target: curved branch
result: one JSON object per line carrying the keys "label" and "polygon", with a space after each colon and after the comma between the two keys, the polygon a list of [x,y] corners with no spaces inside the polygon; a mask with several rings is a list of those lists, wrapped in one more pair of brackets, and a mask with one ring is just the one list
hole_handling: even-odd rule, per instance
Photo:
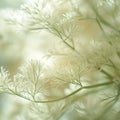
{"label": "curved branch", "polygon": [[73,92],[63,97],[51,100],[46,100],[34,101],[32,102],[41,103],[47,103],[54,102],[58,101],[63,100],[71,96],[84,89],[87,89],[99,87],[112,84],[114,83],[111,81],[109,82],[101,83],[87,86],[84,86],[79,88]]}
{"label": "curved branch", "polygon": [[79,88],[73,92],[67,95],[56,99],[48,100],[32,100],[28,98],[25,97],[25,96],[18,94],[13,91],[9,89],[12,94],[15,95],[19,96],[19,97],[23,98],[32,102],[39,103],[49,103],[56,102],[62,100],[63,100],[72,96],[80,91],[84,89],[87,89],[99,87],[103,87],[104,86],[113,84],[113,81],[109,81],[111,82],[106,82],[92,85],[84,86]]}

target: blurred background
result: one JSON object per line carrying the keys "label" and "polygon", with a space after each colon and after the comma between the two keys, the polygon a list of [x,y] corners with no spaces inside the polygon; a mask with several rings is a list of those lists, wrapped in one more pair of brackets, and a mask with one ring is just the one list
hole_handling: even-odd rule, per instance
{"label": "blurred background", "polygon": [[19,8],[20,6],[25,0],[1,0],[0,3],[0,9],[9,8]]}

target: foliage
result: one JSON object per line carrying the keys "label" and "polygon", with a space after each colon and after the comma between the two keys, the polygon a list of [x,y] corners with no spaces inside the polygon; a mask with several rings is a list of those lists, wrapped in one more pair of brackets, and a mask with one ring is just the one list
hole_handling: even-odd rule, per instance
{"label": "foliage", "polygon": [[[62,120],[66,119],[73,120],[71,119],[79,120],[77,119],[86,120],[117,120],[120,118],[119,114],[120,110],[118,106],[119,106],[120,81],[120,50],[119,46],[120,42],[120,32],[119,28],[120,24],[119,19],[120,14],[119,5],[120,4],[119,0],[102,0],[100,1],[94,0],[28,0],[28,2],[23,5],[19,11],[11,11],[11,16],[4,15],[4,19],[11,24],[16,26],[19,31],[22,31],[28,35],[35,31],[38,35],[42,31],[48,35],[52,36],[53,40],[50,39],[45,41],[46,45],[50,43],[50,49],[47,49],[47,52],[43,52],[44,56],[38,60],[34,60],[34,59],[24,63],[19,69],[18,73],[12,76],[1,66],[0,79],[0,92],[11,94],[27,100],[27,113],[24,112],[21,119],[40,120]],[[8,15],[7,11],[3,11],[7,13]]]}

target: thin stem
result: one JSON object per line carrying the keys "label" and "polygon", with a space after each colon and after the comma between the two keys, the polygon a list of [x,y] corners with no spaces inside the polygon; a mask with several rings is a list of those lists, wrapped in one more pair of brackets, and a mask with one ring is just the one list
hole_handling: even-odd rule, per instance
{"label": "thin stem", "polygon": [[109,81],[111,82],[106,82],[92,85],[84,86],[79,88],[73,92],[67,95],[66,96],[51,100],[33,100],[24,96],[25,95],[21,95],[15,92],[9,88],[7,89],[12,93],[8,93],[10,94],[18,96],[32,102],[39,103],[50,103],[60,101],[68,98],[72,96],[80,91],[84,89],[91,89],[89,88],[93,89],[92,88],[100,87],[108,85],[113,84],[113,81]]}
{"label": "thin stem", "polygon": [[84,89],[87,89],[99,87],[109,85],[114,83],[111,81],[109,82],[101,83],[87,86],[84,86],[79,88],[73,92],[63,97],[51,100],[44,100],[34,101],[32,102],[41,103],[47,103],[54,102],[58,101],[63,100],[71,96],[72,96],[78,92]]}
{"label": "thin stem", "polygon": [[103,18],[98,12],[94,6],[90,1],[89,2],[88,0],[89,4],[95,13],[100,22],[110,28],[114,30],[119,33],[120,33],[120,30],[118,29],[110,23]]}

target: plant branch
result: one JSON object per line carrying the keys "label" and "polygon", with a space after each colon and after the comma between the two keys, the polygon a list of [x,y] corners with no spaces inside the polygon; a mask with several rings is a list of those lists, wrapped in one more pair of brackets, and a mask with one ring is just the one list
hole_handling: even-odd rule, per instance
{"label": "plant branch", "polygon": [[89,88],[93,89],[91,88],[103,87],[104,86],[113,84],[113,83],[111,80],[110,82],[106,82],[92,85],[84,86],[83,86],[79,88],[73,92],[67,95],[56,99],[50,100],[31,100],[31,99],[17,93],[16,93],[10,89],[9,89],[12,94],[15,95],[16,95],[23,98],[32,102],[39,103],[50,103],[55,102],[66,99],[72,96],[80,91],[84,89],[91,89]]}

